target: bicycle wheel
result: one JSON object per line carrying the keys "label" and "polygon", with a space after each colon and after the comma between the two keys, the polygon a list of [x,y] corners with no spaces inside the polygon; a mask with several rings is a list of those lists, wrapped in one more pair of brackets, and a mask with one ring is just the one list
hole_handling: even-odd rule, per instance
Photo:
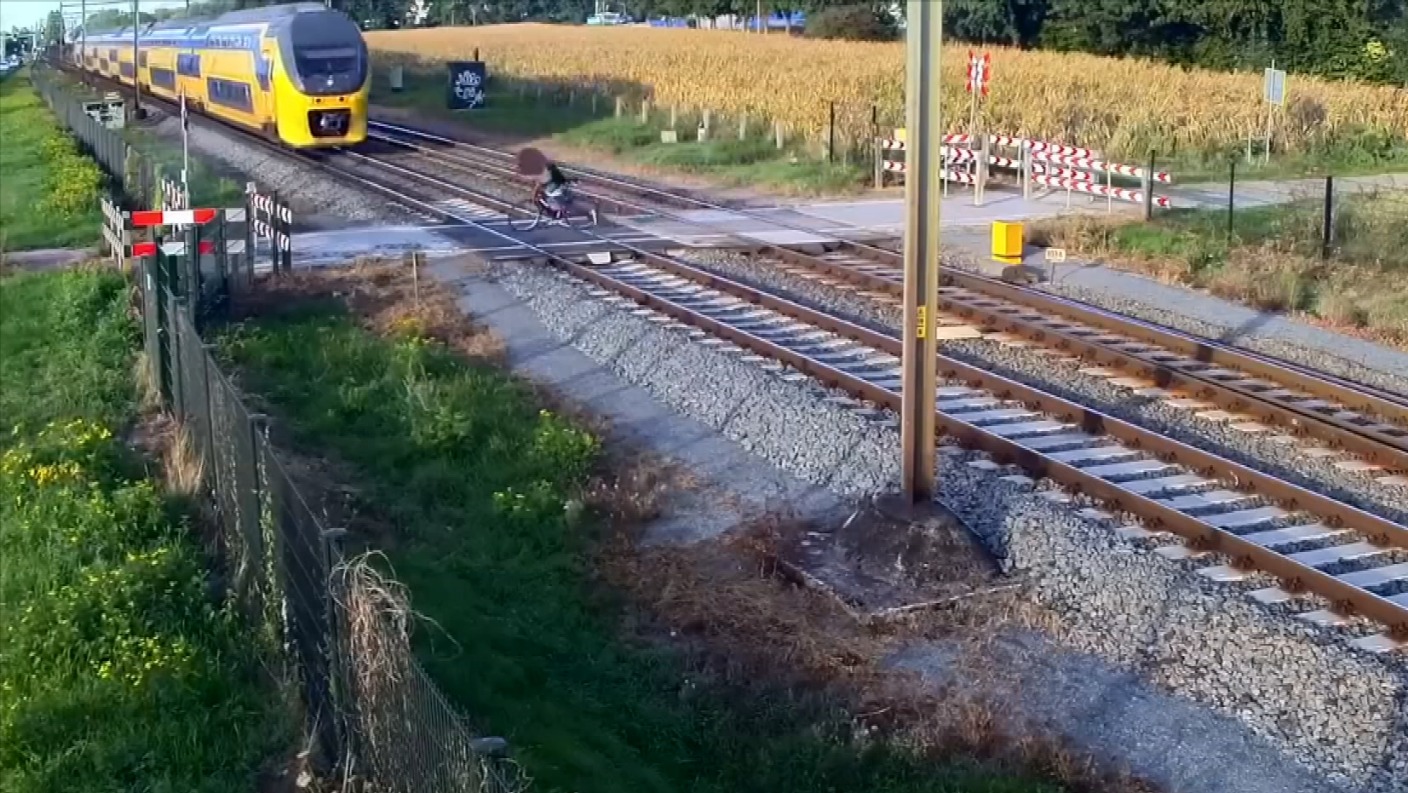
{"label": "bicycle wheel", "polygon": [[599,218],[598,205],[594,201],[583,199],[576,199],[573,204],[572,210],[566,217],[567,224],[575,228],[585,228],[597,226]]}
{"label": "bicycle wheel", "polygon": [[509,214],[509,225],[514,231],[523,232],[533,231],[543,219],[543,212],[541,206],[535,201],[530,199],[516,206]]}

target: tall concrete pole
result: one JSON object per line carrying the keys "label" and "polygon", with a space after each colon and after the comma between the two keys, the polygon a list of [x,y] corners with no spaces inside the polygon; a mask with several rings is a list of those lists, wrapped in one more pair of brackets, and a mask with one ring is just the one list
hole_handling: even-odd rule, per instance
{"label": "tall concrete pole", "polygon": [[139,23],[139,0],[132,0],[133,45],[132,54],[133,76],[133,94],[134,98],[132,118],[136,119],[141,117],[141,99],[140,82],[138,78],[138,72],[140,60],[139,35],[140,30]]}
{"label": "tall concrete pole", "polygon": [[940,259],[941,149],[942,124],[939,98],[942,0],[907,0],[906,151],[903,317],[902,474],[904,493],[911,505],[929,501],[934,494],[936,470],[936,365],[937,347],[933,332]]}

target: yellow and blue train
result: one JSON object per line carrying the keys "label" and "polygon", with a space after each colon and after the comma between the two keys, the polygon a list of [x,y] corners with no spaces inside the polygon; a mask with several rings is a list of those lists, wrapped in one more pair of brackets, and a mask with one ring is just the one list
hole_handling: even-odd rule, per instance
{"label": "yellow and blue train", "polygon": [[135,79],[144,91],[173,102],[184,92],[190,112],[201,113],[256,132],[299,149],[347,146],[362,142],[366,136],[370,68],[368,48],[357,25],[344,14],[317,3],[297,3],[230,12],[210,20],[175,20],[150,24],[137,30],[89,31],[71,41],[70,57],[79,68],[131,85]]}

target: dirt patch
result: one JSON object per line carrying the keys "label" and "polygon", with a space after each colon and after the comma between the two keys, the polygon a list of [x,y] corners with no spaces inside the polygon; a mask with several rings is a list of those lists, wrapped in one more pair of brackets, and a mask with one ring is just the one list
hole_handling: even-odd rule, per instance
{"label": "dirt patch", "polygon": [[862,620],[889,619],[910,612],[972,597],[986,597],[1013,589],[1020,584],[1000,577],[998,565],[965,524],[944,509],[913,519],[901,516],[871,499],[865,499],[838,525],[813,527],[778,538],[778,563],[813,585],[834,595]]}
{"label": "dirt patch", "polygon": [[[887,622],[857,621],[855,611],[829,593],[801,585],[779,561],[793,539],[813,530],[782,515],[771,515],[717,540],[688,548],[641,548],[621,529],[603,549],[598,562],[608,583],[629,594],[637,609],[633,631],[687,647],[697,659],[697,685],[711,684],[741,691],[760,684],[789,686],[799,697],[825,697],[850,712],[855,735],[898,742],[937,758],[972,757],[999,770],[1053,777],[1076,791],[1099,793],[1147,793],[1156,789],[1131,777],[1098,769],[1088,758],[1014,715],[1009,681],[994,670],[987,644],[1004,628],[1029,629],[1050,625],[1054,618],[1012,592],[986,598],[953,600],[931,611],[913,612]],[[885,661],[907,642],[918,639],[943,639],[951,646],[956,678],[964,682],[930,695],[911,673],[888,668]]]}
{"label": "dirt patch", "polygon": [[500,364],[504,362],[505,347],[501,339],[485,328],[467,319],[455,304],[454,296],[439,286],[407,257],[401,260],[367,259],[356,261],[347,266],[304,270],[262,280],[257,288],[237,301],[233,316],[235,320],[299,310],[311,301],[336,300],[342,303],[373,332],[389,336],[433,338],[472,360]]}

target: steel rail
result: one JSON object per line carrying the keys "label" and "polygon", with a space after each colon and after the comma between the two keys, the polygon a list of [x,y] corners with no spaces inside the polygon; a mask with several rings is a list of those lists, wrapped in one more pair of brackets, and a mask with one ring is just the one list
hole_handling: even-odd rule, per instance
{"label": "steel rail", "polygon": [[[494,149],[391,123],[368,120],[369,136],[373,135],[372,129],[388,130],[377,134],[378,139],[420,149],[424,151],[442,153],[459,149],[459,155],[468,149],[485,158],[507,163],[512,161],[513,155]],[[706,206],[713,208],[723,208],[697,198],[662,188],[643,184],[577,165],[563,167],[570,174],[579,174],[596,183],[641,195],[661,203],[680,205],[687,208]],[[408,141],[405,137],[416,138],[441,144],[446,148],[433,149]],[[522,178],[514,168],[505,165],[495,167],[503,175]],[[594,198],[604,202],[616,202],[612,198],[603,194],[593,194]],[[642,205],[617,202],[619,206],[624,206],[631,209],[645,209]]]}
{"label": "steel rail", "polygon": [[[1390,469],[1408,471],[1408,428],[1396,433],[1391,426],[1362,426],[1334,413],[1298,407],[1295,403],[1268,397],[1264,390],[1250,387],[1251,377],[1217,378],[1183,368],[1192,358],[1170,358],[1160,353],[1164,345],[1130,347],[1102,337],[1098,332],[1080,332],[1081,328],[1049,319],[1040,308],[1000,294],[965,295],[963,287],[949,287],[939,291],[940,310],[989,326],[1140,375],[1161,388],[1177,389],[1210,401],[1229,411],[1248,414],[1300,436],[1331,442],[1367,460]],[[761,246],[756,249],[761,254],[826,273],[870,291],[894,295],[902,294],[902,272],[896,268],[888,272],[875,272],[778,246]],[[1021,315],[1030,311],[1039,314],[1035,318]]]}
{"label": "steel rail", "polygon": [[[1408,630],[1408,609],[1220,528],[996,434],[937,411],[938,426],[955,438],[1040,475],[1079,489],[1118,509],[1139,515],[1156,528],[1167,528],[1203,549],[1225,553],[1238,564],[1254,567],[1282,580],[1291,592],[1304,588],[1329,598],[1337,606],[1387,625],[1398,636]],[[1319,516],[1328,525],[1351,527],[1377,545],[1408,547],[1408,529],[1347,505],[1021,384],[940,356],[939,372],[947,378],[976,384],[1000,397],[1020,401],[1050,415],[1071,420],[1087,431],[1119,438],[1132,448],[1239,485],[1248,483],[1292,509],[1303,509]],[[756,335],[746,333],[546,249],[478,223],[461,219],[414,196],[380,185],[365,177],[327,166],[359,184],[444,217],[452,218],[537,254],[573,276],[611,290],[709,332],[780,361],[877,404],[897,408],[900,395]],[[623,244],[585,232],[675,274],[895,356],[901,348],[898,340],[629,244]]]}
{"label": "steel rail", "polygon": [[[1334,605],[1388,626],[1397,636],[1408,632],[1408,608],[1200,519],[1004,437],[939,411],[936,418],[943,432],[998,459],[1080,490],[1117,510],[1137,515],[1148,525],[1180,535],[1198,549],[1226,554],[1236,566],[1256,569],[1280,579],[1288,591],[1310,590],[1329,599]],[[1263,473],[1009,379],[939,355],[938,371],[947,380],[969,383],[997,397],[1024,403],[1047,415],[1070,421],[1092,436],[1109,435],[1132,449],[1239,487],[1248,487],[1292,510],[1304,510],[1328,525],[1348,528],[1381,548],[1408,548],[1408,528]],[[900,394],[816,361],[798,360],[797,355],[773,341],[722,325],[676,302],[652,294],[593,269],[574,264],[572,275],[616,292],[688,324],[710,331],[757,353],[781,361],[875,403],[896,410],[900,404]],[[900,340],[732,280],[656,254],[647,254],[646,260],[666,272],[893,356],[901,354]]]}
{"label": "steel rail", "polygon": [[[1397,421],[1408,428],[1408,395],[1399,395],[1344,378],[1313,371],[1307,367],[1135,318],[1122,315],[1082,302],[1015,285],[1003,280],[943,267],[943,278],[956,285],[1062,315],[1115,332],[1131,335],[1216,366],[1241,370],[1257,377],[1269,378],[1320,395],[1330,396],[1344,406]],[[786,225],[746,208],[726,205],[621,178],[582,166],[569,166],[566,170],[589,176],[593,181],[694,207],[729,212],[785,229],[814,233],[811,229]],[[369,121],[369,125],[446,145],[462,156],[466,150],[485,158],[502,161],[512,158],[507,152],[399,125]],[[899,254],[882,246],[838,237],[839,248],[884,263],[897,263]]]}
{"label": "steel rail", "polygon": [[[1090,417],[1098,417],[1097,425],[1106,428],[1109,434],[1136,448],[1149,451],[1192,470],[1207,471],[1226,482],[1249,483],[1265,495],[1292,508],[1303,507],[1333,526],[1357,527],[1358,532],[1379,544],[1408,548],[1408,529],[1388,520],[1215,455],[1013,381],[940,356],[940,369],[959,379],[982,384],[986,390],[1010,395],[1022,402],[1041,406],[1044,412],[1066,418],[1080,417],[1080,426],[1090,426]],[[712,273],[649,250],[626,244],[620,248],[669,272],[741,298],[897,357],[902,349],[899,340]],[[442,187],[473,194],[472,190],[426,175],[421,177]],[[550,260],[581,267],[575,263],[554,254]],[[1190,537],[1207,541],[1211,536],[1204,533]],[[1253,559],[1261,554],[1242,547]],[[396,166],[397,170],[413,174],[418,172]],[[1141,515],[1143,510],[1129,510]]]}
{"label": "steel rail", "polygon": [[[1026,305],[1038,310],[1063,315],[1077,322],[1146,341],[1209,364],[1243,371],[1252,376],[1276,380],[1281,383],[1334,399],[1349,408],[1384,417],[1400,423],[1408,430],[1408,396],[1376,394],[1375,389],[1340,378],[1330,377],[1260,354],[1252,354],[1214,341],[1115,313],[1080,302],[975,274],[946,268],[944,278],[954,285]],[[898,253],[874,246],[842,240],[836,249],[897,267],[902,261]]]}

